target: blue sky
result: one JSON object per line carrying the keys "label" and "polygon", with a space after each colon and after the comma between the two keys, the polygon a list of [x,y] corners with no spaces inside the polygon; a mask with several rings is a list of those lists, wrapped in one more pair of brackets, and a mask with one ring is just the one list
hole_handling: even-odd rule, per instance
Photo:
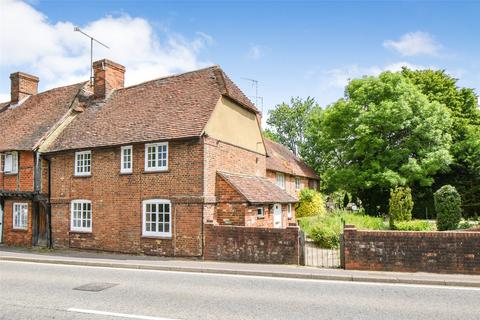
{"label": "blue sky", "polygon": [[376,74],[384,70],[397,70],[403,65],[418,68],[445,69],[460,80],[459,85],[480,89],[480,1],[403,2],[383,1],[370,2],[272,1],[216,1],[210,2],[162,1],[30,1],[23,3],[10,0],[1,0],[0,5],[0,98],[9,97],[9,73],[19,70],[35,74],[41,78],[40,90],[88,79],[89,44],[87,39],[73,32],[73,26],[77,25],[111,46],[110,50],[96,48],[95,59],[107,57],[127,66],[127,85],[174,73],[190,70],[213,64],[220,64],[235,82],[250,96],[254,95],[254,90],[250,83],[242,78],[259,79],[259,95],[264,97],[264,112],[292,96],[313,96],[323,107],[342,97],[347,79]]}

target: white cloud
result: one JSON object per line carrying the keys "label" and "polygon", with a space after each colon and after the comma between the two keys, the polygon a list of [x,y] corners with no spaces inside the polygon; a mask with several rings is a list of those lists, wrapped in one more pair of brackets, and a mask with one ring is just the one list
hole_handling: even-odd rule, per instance
{"label": "white cloud", "polygon": [[398,41],[390,40],[384,41],[383,46],[387,48],[395,50],[403,56],[429,55],[430,56],[439,56],[442,46],[438,43],[435,40],[429,33],[425,32],[418,31],[404,34]]}
{"label": "white cloud", "polygon": [[255,44],[251,44],[246,56],[248,59],[253,60],[260,60],[265,54],[265,48],[262,46]]}
{"label": "white cloud", "polygon": [[[60,85],[70,84],[75,82],[89,80],[90,41],[84,35],[73,31],[74,25],[70,21],[52,23],[43,14],[24,2],[9,0],[3,0],[0,16],[0,69],[16,71],[27,68],[32,73],[40,77],[41,83],[45,89]],[[172,73],[195,69],[212,63],[199,59],[200,52],[215,41],[211,36],[198,31],[192,39],[188,39],[181,35],[167,30],[157,32],[148,20],[123,14],[119,16],[107,16],[80,26],[82,30],[107,44],[111,49],[104,48],[99,45],[94,45],[94,60],[107,58],[126,66],[126,86]]]}

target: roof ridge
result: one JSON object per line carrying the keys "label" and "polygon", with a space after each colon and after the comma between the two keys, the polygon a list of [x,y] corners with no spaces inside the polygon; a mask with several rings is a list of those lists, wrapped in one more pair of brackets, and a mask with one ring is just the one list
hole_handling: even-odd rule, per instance
{"label": "roof ridge", "polygon": [[148,80],[143,81],[139,83],[129,86],[118,89],[114,91],[119,91],[134,88],[148,83],[157,81],[161,80],[165,80],[165,79],[178,77],[186,75],[193,73],[202,72],[211,69],[218,69],[222,70],[220,66],[217,64],[199,69],[177,73],[160,77]]}

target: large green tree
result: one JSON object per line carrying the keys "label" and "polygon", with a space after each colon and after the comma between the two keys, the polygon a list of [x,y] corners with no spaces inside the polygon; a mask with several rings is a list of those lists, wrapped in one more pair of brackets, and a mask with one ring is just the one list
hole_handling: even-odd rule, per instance
{"label": "large green tree", "polygon": [[298,97],[296,98],[292,98],[289,104],[284,102],[278,105],[273,109],[269,111],[269,115],[267,121],[269,127],[266,131],[266,136],[286,146],[297,155],[305,143],[305,132],[309,116],[312,111],[320,108],[313,98],[308,97],[304,100]]}
{"label": "large green tree", "polygon": [[437,174],[434,178],[436,182],[431,191],[427,189],[417,186],[414,193],[417,199],[416,211],[428,209],[433,210],[433,191],[446,184],[454,185],[460,193],[463,200],[464,211],[468,214],[480,213],[480,110],[478,106],[478,98],[473,89],[457,87],[457,79],[450,76],[443,70],[411,70],[404,68],[401,73],[420,89],[427,97],[431,101],[439,102],[448,108],[451,112],[453,124],[451,128],[452,143],[450,151],[453,157],[449,172]]}
{"label": "large green tree", "polygon": [[359,196],[368,212],[373,214],[386,213],[388,205],[388,193],[390,188],[417,183],[422,186],[430,186],[434,181],[433,177],[440,172],[447,170],[452,158],[449,151],[451,147],[451,111],[438,101],[430,101],[414,84],[399,73],[384,72],[377,77],[367,77],[351,81],[346,89],[346,96],[327,108],[324,112],[312,113],[309,118],[306,148],[303,155],[318,171],[322,172],[326,187],[332,190],[343,189]]}

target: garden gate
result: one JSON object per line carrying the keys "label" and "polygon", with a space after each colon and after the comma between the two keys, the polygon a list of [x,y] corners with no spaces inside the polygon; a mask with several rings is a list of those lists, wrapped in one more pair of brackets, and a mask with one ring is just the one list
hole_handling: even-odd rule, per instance
{"label": "garden gate", "polygon": [[[341,251],[342,245],[339,248],[330,249],[321,247],[317,245],[303,232],[301,232],[301,245],[303,252],[303,261],[305,266],[309,266],[327,268],[341,268],[343,264],[342,261]],[[343,240],[339,242],[343,245]],[[341,239],[343,239],[343,235],[341,235]]]}

